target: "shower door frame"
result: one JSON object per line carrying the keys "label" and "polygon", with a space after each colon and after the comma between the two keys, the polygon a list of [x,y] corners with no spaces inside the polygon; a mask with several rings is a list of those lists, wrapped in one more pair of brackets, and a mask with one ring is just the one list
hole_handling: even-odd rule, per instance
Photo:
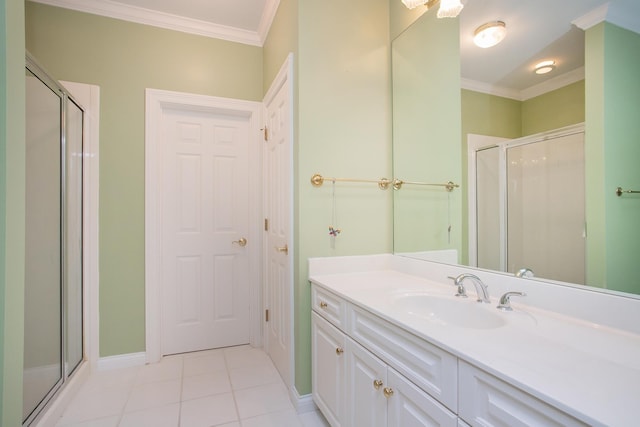
{"label": "shower door frame", "polygon": [[[63,410],[88,376],[91,369],[95,369],[99,358],[98,277],[98,214],[99,192],[99,86],[68,82],[57,82],[27,51],[25,67],[53,91],[61,93],[61,100],[63,107],[61,111],[61,124],[66,127],[65,118],[66,101],[70,101],[77,105],[83,112],[82,145],[82,172],[81,183],[82,235],[81,262],[82,274],[82,355],[80,362],[71,369],[64,366],[66,362],[64,350],[65,342],[62,335],[62,354],[63,374],[61,378],[22,425],[38,424],[53,425],[62,414]],[[67,150],[63,135],[65,135],[64,128],[61,137],[61,150]],[[65,312],[60,315],[64,334]],[[64,231],[63,227],[64,217],[61,217],[61,236]],[[64,164],[61,173],[65,173]],[[64,187],[60,192],[64,195]],[[60,260],[64,266],[64,258]]]}

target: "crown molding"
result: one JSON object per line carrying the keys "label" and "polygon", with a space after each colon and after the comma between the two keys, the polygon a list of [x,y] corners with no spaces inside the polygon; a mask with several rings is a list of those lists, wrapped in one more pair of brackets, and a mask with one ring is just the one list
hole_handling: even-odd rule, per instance
{"label": "crown molding", "polygon": [[581,67],[576,69],[552,78],[542,83],[524,89],[520,92],[522,102],[561,88],[585,79],[585,67]]}
{"label": "crown molding", "polygon": [[176,31],[235,42],[261,47],[265,40],[276,13],[280,0],[267,0],[267,4],[263,13],[258,31],[252,31],[216,24],[209,22],[151,10],[139,7],[126,5],[110,0],[30,0],[30,1],[92,14],[168,29]]}
{"label": "crown molding", "polygon": [[640,33],[640,21],[637,19],[640,8],[636,3],[630,2],[608,2],[599,7],[576,19],[571,23],[584,31],[604,21],[636,33]]}
{"label": "crown molding", "polygon": [[493,85],[468,79],[461,79],[461,87],[468,90],[520,101],[524,101],[564,87],[568,85],[585,79],[585,70],[583,66],[579,68],[550,79],[544,82],[519,91],[517,90]]}
{"label": "crown molding", "polygon": [[461,80],[461,88],[464,89],[487,94],[516,100],[521,101],[520,91],[504,87],[497,86],[492,84],[469,79],[463,78]]}
{"label": "crown molding", "polygon": [[605,21],[607,17],[610,3],[606,3],[592,10],[583,16],[578,18],[571,22],[572,24],[585,31],[601,22]]}
{"label": "crown molding", "polygon": [[257,32],[262,46],[266,40],[271,26],[275,18],[280,2],[280,0],[266,0],[265,8],[264,8],[260,23],[259,24]]}

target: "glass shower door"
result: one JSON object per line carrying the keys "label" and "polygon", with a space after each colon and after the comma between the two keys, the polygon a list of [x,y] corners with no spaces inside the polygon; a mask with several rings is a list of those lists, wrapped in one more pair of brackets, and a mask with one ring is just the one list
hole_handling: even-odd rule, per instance
{"label": "glass shower door", "polygon": [[62,235],[61,231],[62,169],[61,163],[62,105],[62,94],[53,90],[27,69],[26,84],[26,183],[25,304],[23,394],[23,416],[25,421],[34,413],[35,409],[59,387],[63,380],[62,337]]}
{"label": "glass shower door", "polygon": [[508,271],[515,272],[524,267],[532,269],[537,277],[550,278],[567,282],[585,284],[585,177],[584,134],[578,133],[507,148],[507,259]]}

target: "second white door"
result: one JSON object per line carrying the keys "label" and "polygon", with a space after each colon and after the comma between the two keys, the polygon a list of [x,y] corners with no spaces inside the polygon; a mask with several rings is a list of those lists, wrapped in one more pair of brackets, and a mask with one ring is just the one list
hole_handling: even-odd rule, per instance
{"label": "second white door", "polygon": [[162,120],[163,138],[162,251],[162,355],[244,344],[250,342],[249,247],[253,242],[248,241],[249,180],[248,175],[249,121],[246,117],[186,109],[165,109]]}

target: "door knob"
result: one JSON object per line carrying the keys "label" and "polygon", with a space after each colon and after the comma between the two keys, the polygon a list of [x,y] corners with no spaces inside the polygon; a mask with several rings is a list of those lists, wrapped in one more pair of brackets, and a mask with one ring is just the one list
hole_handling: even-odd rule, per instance
{"label": "door knob", "polygon": [[279,252],[283,252],[282,253],[288,254],[288,245],[285,244],[283,247],[278,247],[274,248]]}
{"label": "door knob", "polygon": [[232,244],[237,244],[242,247],[245,247],[247,244],[247,239],[245,238],[240,238],[240,239],[236,241],[232,241]]}

